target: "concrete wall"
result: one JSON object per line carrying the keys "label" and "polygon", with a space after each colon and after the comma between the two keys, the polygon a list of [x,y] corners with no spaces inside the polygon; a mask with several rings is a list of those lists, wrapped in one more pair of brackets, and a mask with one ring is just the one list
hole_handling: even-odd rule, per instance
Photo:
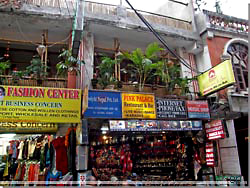
{"label": "concrete wall", "polygon": [[241,175],[241,171],[240,167],[238,151],[237,146],[235,131],[234,122],[233,120],[228,120],[226,122],[229,134],[229,138],[227,138],[219,140],[220,160],[221,158],[222,166],[222,173],[224,174]]}
{"label": "concrete wall", "polygon": [[196,55],[196,61],[197,69],[201,72],[203,72],[211,68],[212,67],[210,58],[208,46],[205,44],[203,48],[203,51],[200,53]]}
{"label": "concrete wall", "polygon": [[[159,15],[160,14],[173,17],[174,18],[185,20],[190,22],[190,21],[194,20],[192,19],[193,15],[192,12],[193,8],[192,3],[188,0],[177,0],[181,3],[177,3],[172,1],[169,1],[156,11]],[[180,4],[182,3],[185,3],[189,5]]]}
{"label": "concrete wall", "polygon": [[87,84],[90,88],[91,86],[91,79],[93,78],[94,66],[94,37],[92,33],[85,31],[84,34],[85,32],[82,43],[83,47],[83,59],[85,63],[86,64],[82,65],[81,74],[81,86],[80,88],[84,89]]}

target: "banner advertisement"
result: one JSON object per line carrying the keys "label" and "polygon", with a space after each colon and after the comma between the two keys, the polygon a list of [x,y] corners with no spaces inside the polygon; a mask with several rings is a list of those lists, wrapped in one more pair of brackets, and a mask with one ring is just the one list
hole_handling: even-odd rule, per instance
{"label": "banner advertisement", "polygon": [[50,133],[57,132],[58,128],[58,125],[54,123],[33,123],[19,122],[15,122],[9,123],[11,122],[6,123],[0,122],[0,133],[7,133],[5,132],[12,133]]}
{"label": "banner advertisement", "polygon": [[176,100],[160,98],[156,98],[157,117],[158,118],[187,118],[187,112],[184,100]]}
{"label": "banner advertisement", "polygon": [[122,118],[121,101],[121,93],[119,92],[113,92],[97,91],[93,91],[89,90],[88,97],[88,107],[84,114],[84,117],[87,118]]}
{"label": "banner advertisement", "polygon": [[208,102],[206,101],[186,101],[187,108],[188,114],[188,118],[199,118],[210,119],[210,115],[209,111]]}
{"label": "banner advertisement", "polygon": [[122,120],[111,120],[109,121],[110,127],[110,131],[179,131],[198,130],[202,130],[202,122],[200,121],[166,121],[146,120],[140,120],[142,121],[136,120],[126,120],[128,121]]}
{"label": "banner advertisement", "polygon": [[197,130],[202,130],[202,121],[159,121],[159,125],[161,130],[164,130],[169,131],[167,130],[174,131],[180,131]]}
{"label": "banner advertisement", "polygon": [[154,95],[150,94],[142,94],[126,93],[122,93],[122,118],[135,119],[156,119],[155,100]]}
{"label": "banner advertisement", "polygon": [[225,88],[235,83],[235,79],[233,70],[232,65],[230,60],[227,60],[217,65],[211,69],[203,73],[197,77],[200,90],[202,96],[204,96],[210,94],[211,94],[217,91]]}
{"label": "banner advertisement", "polygon": [[209,141],[210,140],[214,140],[222,138],[225,138],[223,125],[221,120],[215,120],[205,124],[206,134],[206,135]]}
{"label": "banner advertisement", "polygon": [[25,86],[0,86],[0,122],[33,122],[72,123],[80,123],[81,117],[81,90],[76,89],[54,88],[35,87]]}

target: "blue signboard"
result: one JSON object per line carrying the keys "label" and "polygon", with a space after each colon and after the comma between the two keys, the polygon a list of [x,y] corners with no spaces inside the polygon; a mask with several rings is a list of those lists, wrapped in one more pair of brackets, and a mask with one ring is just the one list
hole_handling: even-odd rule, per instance
{"label": "blue signboard", "polygon": [[122,118],[122,109],[121,97],[121,93],[119,92],[113,92],[95,91],[91,91],[90,89],[88,96],[88,107],[84,114],[84,117],[87,118]]}

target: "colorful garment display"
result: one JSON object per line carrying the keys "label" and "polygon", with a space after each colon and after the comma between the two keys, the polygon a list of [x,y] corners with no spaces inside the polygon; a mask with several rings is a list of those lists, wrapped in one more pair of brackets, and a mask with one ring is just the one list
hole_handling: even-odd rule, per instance
{"label": "colorful garment display", "polygon": [[[67,150],[73,151],[72,147],[75,146],[75,143],[72,145],[70,141],[68,147],[65,146],[65,137],[59,137],[53,140],[53,136],[47,136],[43,135],[39,136],[35,135],[36,136],[25,137],[21,137],[20,140],[11,140],[6,148],[7,152],[6,165],[1,176],[6,180],[12,181],[26,181],[30,182],[37,181],[54,181],[58,180],[64,175],[68,173],[68,161]],[[73,134],[69,136],[70,140],[74,140],[76,139],[71,138]],[[71,161],[75,161],[72,157]]]}
{"label": "colorful garment display", "polygon": [[56,170],[61,171],[64,176],[68,171],[68,164],[67,153],[67,149],[65,145],[65,137],[58,137],[58,138],[52,141],[52,143],[56,151]]}

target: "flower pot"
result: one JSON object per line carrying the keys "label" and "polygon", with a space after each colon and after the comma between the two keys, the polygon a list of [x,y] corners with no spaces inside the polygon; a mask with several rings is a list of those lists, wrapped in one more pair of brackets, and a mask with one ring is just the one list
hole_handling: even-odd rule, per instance
{"label": "flower pot", "polygon": [[67,86],[69,88],[75,89],[76,87],[76,78],[77,74],[76,70],[71,70],[73,71],[68,71],[68,75]]}
{"label": "flower pot", "polygon": [[93,89],[97,89],[97,86],[98,80],[94,78],[90,80],[92,81],[91,82]]}

